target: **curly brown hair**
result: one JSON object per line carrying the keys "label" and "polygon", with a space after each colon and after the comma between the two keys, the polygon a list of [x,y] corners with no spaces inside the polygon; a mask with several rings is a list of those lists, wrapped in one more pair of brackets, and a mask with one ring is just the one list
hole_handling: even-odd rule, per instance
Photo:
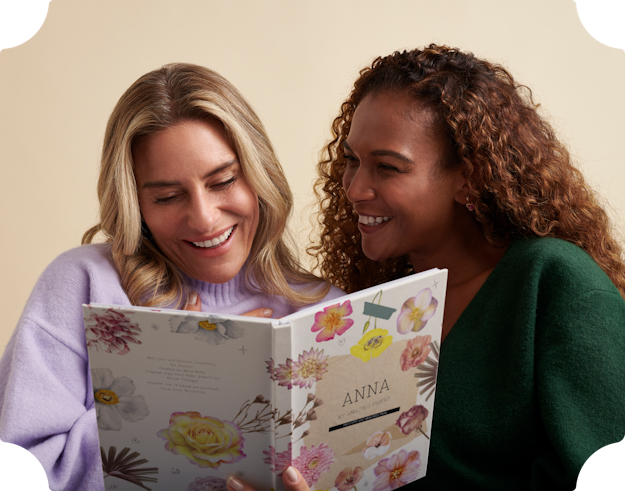
{"label": "curly brown hair", "polygon": [[410,95],[417,106],[434,115],[434,124],[447,138],[450,158],[441,159],[443,168],[461,169],[466,179],[469,193],[475,204],[475,217],[481,225],[484,235],[491,244],[502,244],[512,238],[525,236],[556,237],[572,242],[587,251],[607,274],[625,298],[625,267],[620,246],[611,233],[609,219],[580,172],[572,163],[567,149],[558,140],[552,127],[538,113],[529,88],[517,83],[506,69],[454,48],[432,44],[426,48],[400,52],[375,59],[371,66],[363,69],[349,97],[342,105],[339,115],[332,123],[332,139],[325,147],[324,158],[319,164],[315,190],[319,203],[318,221],[321,227],[319,239],[307,249],[315,258],[321,275],[340,288],[350,292],[391,280],[413,272],[408,256],[372,261],[363,254],[357,216],[341,185],[346,166],[343,145],[349,133],[354,113],[360,102],[369,94],[384,92]]}

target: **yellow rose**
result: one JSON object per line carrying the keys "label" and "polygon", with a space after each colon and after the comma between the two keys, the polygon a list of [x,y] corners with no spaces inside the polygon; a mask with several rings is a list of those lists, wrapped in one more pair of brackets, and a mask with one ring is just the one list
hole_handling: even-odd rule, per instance
{"label": "yellow rose", "polygon": [[365,334],[358,343],[350,348],[350,353],[366,362],[373,358],[379,356],[392,342],[392,336],[388,336],[388,330],[377,328]]}
{"label": "yellow rose", "polygon": [[240,428],[233,423],[208,416],[204,417],[198,412],[178,412],[171,415],[169,427],[158,432],[158,436],[166,440],[165,449],[175,454],[187,457],[192,463],[202,467],[218,468],[223,463],[231,464],[237,462],[246,456],[242,451],[244,439]]}

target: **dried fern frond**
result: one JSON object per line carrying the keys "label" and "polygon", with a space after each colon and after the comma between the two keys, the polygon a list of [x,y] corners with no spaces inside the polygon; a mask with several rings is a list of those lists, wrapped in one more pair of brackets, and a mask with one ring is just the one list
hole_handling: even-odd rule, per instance
{"label": "dried fern frond", "polygon": [[158,467],[146,468],[138,468],[136,467],[149,462],[145,459],[136,459],[140,455],[137,451],[129,454],[130,450],[127,446],[118,454],[116,455],[117,450],[115,446],[111,446],[107,455],[102,447],[100,447],[103,467],[104,477],[113,476],[130,482],[148,491],[152,490],[143,484],[144,482],[157,482],[157,478],[151,477],[145,475],[158,473]]}

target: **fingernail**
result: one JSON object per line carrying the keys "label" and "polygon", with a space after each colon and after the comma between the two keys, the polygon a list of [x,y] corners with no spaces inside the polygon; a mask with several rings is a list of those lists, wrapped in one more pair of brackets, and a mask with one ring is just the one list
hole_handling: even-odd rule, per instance
{"label": "fingernail", "polygon": [[286,469],[285,474],[286,476],[288,481],[294,484],[298,482],[299,480],[299,476],[295,468],[291,466],[290,466]]}
{"label": "fingernail", "polygon": [[233,476],[229,476],[227,480],[227,485],[231,488],[236,491],[243,491],[244,487],[244,484]]}
{"label": "fingernail", "polygon": [[271,309],[264,309],[262,312],[263,317],[264,317],[268,318],[272,316],[273,312],[273,310]]}
{"label": "fingernail", "polygon": [[189,293],[187,303],[188,306],[195,305],[196,305],[197,299],[197,293],[194,291],[193,291]]}

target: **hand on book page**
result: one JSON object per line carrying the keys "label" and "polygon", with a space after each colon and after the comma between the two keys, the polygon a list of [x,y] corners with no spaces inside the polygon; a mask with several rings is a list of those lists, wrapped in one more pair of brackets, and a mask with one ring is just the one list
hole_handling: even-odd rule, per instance
{"label": "hand on book page", "polygon": [[[199,312],[201,311],[201,301],[199,297],[195,291],[189,292],[188,298],[183,310]],[[266,318],[270,318],[273,314],[273,310],[269,308],[259,308],[240,315],[247,316]]]}
{"label": "hand on book page", "polygon": [[[287,491],[310,491],[310,488],[299,472],[295,467],[290,466],[283,472],[282,479],[283,483]],[[266,491],[264,490],[257,490],[239,480],[233,476],[230,476],[226,482],[228,491]]]}

